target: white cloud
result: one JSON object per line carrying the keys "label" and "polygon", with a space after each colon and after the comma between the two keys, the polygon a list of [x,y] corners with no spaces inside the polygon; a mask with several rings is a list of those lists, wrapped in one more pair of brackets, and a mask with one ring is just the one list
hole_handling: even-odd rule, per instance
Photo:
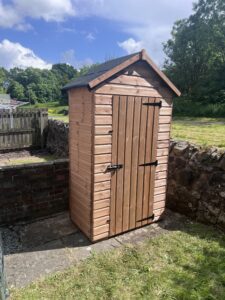
{"label": "white cloud", "polygon": [[28,23],[21,23],[17,25],[16,28],[19,32],[20,31],[26,32],[34,28]]}
{"label": "white cloud", "polygon": [[75,11],[72,4],[71,0],[31,0],[33,1],[27,0],[14,0],[14,5],[18,12],[23,16],[28,16],[32,18],[39,19],[43,19],[48,22],[49,21],[55,21],[59,22],[64,20],[66,16],[73,16],[75,15]]}
{"label": "white cloud", "polygon": [[[117,22],[123,32],[124,32],[135,41],[142,41],[143,47],[147,49],[149,53],[157,63],[161,63],[164,57],[162,43],[169,39],[173,24],[175,21],[189,16],[192,11],[192,4],[195,0],[159,0],[155,1],[151,0],[92,0],[74,0],[77,14],[86,17],[94,15],[111,21]],[[128,49],[124,48],[124,49],[127,53]]]}
{"label": "white cloud", "polygon": [[86,39],[91,42],[92,41],[96,39],[93,33],[89,32],[91,33],[89,33],[86,35]]}
{"label": "white cloud", "polygon": [[[117,23],[117,31],[118,28],[135,41],[142,41],[143,45],[154,59],[158,63],[162,62],[164,54],[162,48],[162,43],[166,41],[170,36],[170,32],[175,21],[182,18],[188,17],[192,11],[192,4],[196,0],[158,0],[156,1],[150,0],[69,0],[11,0],[10,4],[5,4],[7,1],[0,0],[0,27],[12,28],[16,28],[20,30],[25,30],[29,29],[29,25],[27,24],[28,18],[42,19],[48,22],[52,21],[61,22],[70,17],[81,17],[85,18],[93,16],[112,21]],[[89,40],[93,40],[90,34]],[[129,51],[124,48],[126,52]]]}
{"label": "white cloud", "polygon": [[65,63],[73,66],[78,69],[79,69],[84,66],[93,64],[93,60],[89,58],[87,58],[81,61],[76,59],[75,52],[73,49],[68,49],[70,50],[67,50],[61,54],[61,63]]}
{"label": "white cloud", "polygon": [[61,62],[64,63],[71,65],[73,65],[75,61],[75,51],[72,49],[68,49],[70,50],[67,50],[61,54]]}
{"label": "white cloud", "polygon": [[120,47],[125,50],[128,54],[134,53],[140,51],[143,47],[143,42],[141,41],[136,41],[132,38],[130,38],[122,42],[118,42],[119,47]]}
{"label": "white cloud", "polygon": [[7,69],[10,69],[15,67],[24,68],[31,67],[43,69],[50,69],[52,65],[46,62],[36,55],[35,54],[31,49],[23,47],[22,45],[18,43],[14,43],[6,39],[4,39],[0,44],[0,58],[1,66]]}
{"label": "white cloud", "polygon": [[0,27],[6,28],[10,28],[21,22],[21,16],[19,16],[15,9],[13,9],[11,5],[4,5],[2,1],[3,0],[0,0]]}
{"label": "white cloud", "polygon": [[33,1],[27,0],[12,0],[11,4],[4,4],[2,0],[0,0],[0,27],[7,28],[14,28],[19,29],[24,28],[28,29],[29,24],[26,23],[27,18],[42,19],[48,22],[52,21],[59,22],[64,21],[66,17],[73,16],[75,15],[75,11],[73,6],[71,0],[31,0]]}

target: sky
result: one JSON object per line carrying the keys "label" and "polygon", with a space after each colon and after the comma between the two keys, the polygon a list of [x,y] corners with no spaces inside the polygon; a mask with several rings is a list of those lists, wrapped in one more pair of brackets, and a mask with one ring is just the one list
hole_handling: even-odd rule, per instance
{"label": "sky", "polygon": [[192,12],[193,0],[87,0],[0,0],[0,66],[9,69],[15,67],[25,68],[30,66],[49,70],[54,63],[67,63],[79,68],[86,65],[133,53],[145,48],[150,56],[161,67],[165,58],[162,43],[169,39],[173,24],[177,20],[188,17]]}

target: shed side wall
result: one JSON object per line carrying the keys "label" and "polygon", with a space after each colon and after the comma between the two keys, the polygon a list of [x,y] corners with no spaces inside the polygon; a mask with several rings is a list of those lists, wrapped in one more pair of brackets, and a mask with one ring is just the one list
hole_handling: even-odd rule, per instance
{"label": "shed side wall", "polygon": [[92,232],[91,228],[92,224],[91,214],[92,204],[92,139],[93,126],[92,125],[93,109],[92,94],[86,88],[81,88],[79,89],[73,89],[69,91],[69,122],[70,126],[69,137],[69,147],[70,169],[70,212],[72,221],[91,239],[92,237]]}

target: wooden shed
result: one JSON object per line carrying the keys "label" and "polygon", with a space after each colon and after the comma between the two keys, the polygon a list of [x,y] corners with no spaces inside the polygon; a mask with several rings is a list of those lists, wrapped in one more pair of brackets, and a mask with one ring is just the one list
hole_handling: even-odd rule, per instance
{"label": "wooden shed", "polygon": [[97,66],[86,75],[75,80],[64,87],[69,93],[69,123],[70,127],[69,140],[70,172],[70,207],[71,219],[85,234],[92,241],[110,237],[151,223],[159,219],[164,212],[166,196],[168,159],[172,110],[172,97],[181,95],[179,91],[151,60],[144,50],[137,53],[109,61]]}

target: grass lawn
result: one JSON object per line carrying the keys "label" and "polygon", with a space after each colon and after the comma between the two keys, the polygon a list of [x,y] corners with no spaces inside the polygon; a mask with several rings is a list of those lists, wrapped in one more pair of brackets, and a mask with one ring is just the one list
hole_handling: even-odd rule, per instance
{"label": "grass lawn", "polygon": [[[184,140],[207,147],[214,146],[225,150],[225,119],[217,118],[195,118],[185,117],[174,117],[172,125],[172,138],[179,140]],[[68,109],[68,106],[63,106],[56,102],[51,102],[47,103],[40,103],[33,105],[28,105],[24,108],[48,108],[49,118],[56,119],[68,123],[69,117],[64,115],[63,111]]]}
{"label": "grass lawn", "polygon": [[64,105],[64,106],[59,104],[59,102],[50,102],[46,103],[39,103],[32,105],[26,105],[21,108],[23,108],[27,109],[32,108],[48,108],[48,113],[49,117],[55,119],[63,121],[68,123],[69,119],[67,115],[65,116],[63,112],[65,111],[63,110],[68,110],[68,106]]}
{"label": "grass lawn", "polygon": [[146,243],[136,247],[132,246],[94,255],[90,258],[64,272],[56,274],[44,280],[33,284],[23,289],[12,291],[11,300],[46,300],[50,299],[55,300],[90,299],[145,299],[158,300],[162,299],[169,300],[175,299],[190,300],[225,300],[225,235],[217,231],[210,227],[198,224],[189,224],[184,231],[174,231],[146,241]]}
{"label": "grass lawn", "polygon": [[172,138],[178,140],[185,140],[205,147],[214,146],[225,150],[225,119],[200,118],[178,117],[174,117],[172,125]]}
{"label": "grass lawn", "polygon": [[49,118],[52,119],[61,121],[67,123],[69,123],[69,117],[67,114],[66,116],[61,114],[53,114],[49,113]]}

